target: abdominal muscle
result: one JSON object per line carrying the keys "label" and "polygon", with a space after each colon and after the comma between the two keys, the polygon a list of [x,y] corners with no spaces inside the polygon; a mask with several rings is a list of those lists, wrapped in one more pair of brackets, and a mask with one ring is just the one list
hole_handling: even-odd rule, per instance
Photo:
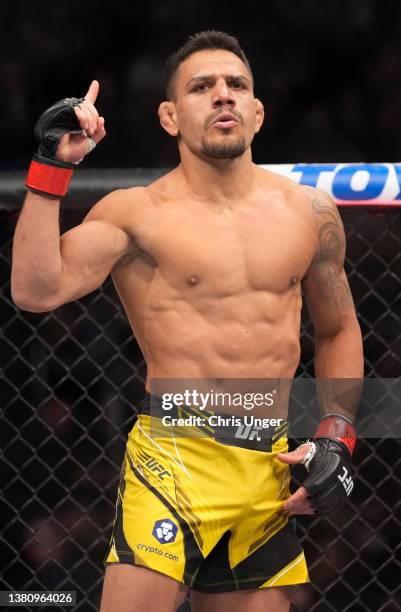
{"label": "abdominal muscle", "polygon": [[300,354],[299,340],[301,303],[300,287],[292,288],[280,294],[275,294],[265,291],[250,291],[223,297],[198,294],[174,291],[163,291],[154,287],[141,296],[136,292],[126,291],[116,284],[135,335],[144,355],[148,367],[147,386],[149,391],[150,379],[189,378],[193,379],[276,378],[291,379],[298,365]]}
{"label": "abdominal muscle", "polygon": [[[170,283],[156,269],[151,273],[149,268],[128,266],[113,273],[113,280],[147,365],[146,391],[160,397],[165,393],[181,393],[183,389],[192,388],[201,392],[210,390],[241,393],[275,392],[275,401],[269,410],[270,416],[287,418],[290,384],[299,363],[300,351],[301,284],[283,286],[278,290],[253,289],[249,281],[228,287],[223,280],[212,284],[212,279],[194,288],[187,288],[178,282]],[[266,408],[262,406],[260,416],[264,415]],[[238,411],[229,409],[233,415]]]}

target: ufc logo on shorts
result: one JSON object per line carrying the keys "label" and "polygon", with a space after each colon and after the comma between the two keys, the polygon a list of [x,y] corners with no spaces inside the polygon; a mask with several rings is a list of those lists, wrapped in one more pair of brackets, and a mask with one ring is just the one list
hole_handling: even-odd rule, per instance
{"label": "ufc logo on shorts", "polygon": [[347,478],[348,472],[348,471],[344,466],[343,469],[343,474],[338,474],[338,478],[343,485],[345,489],[347,496],[349,496],[354,487],[354,483],[352,479],[352,476],[350,474]]}
{"label": "ufc logo on shorts", "polygon": [[143,461],[145,466],[153,472],[157,474],[160,479],[164,479],[165,476],[171,476],[171,473],[165,469],[163,465],[155,460],[148,454],[144,451],[140,449],[138,455],[142,462]]}
{"label": "ufc logo on shorts", "polygon": [[238,439],[244,439],[253,440],[256,438],[259,442],[261,439],[259,433],[263,427],[254,426],[250,425],[240,425],[237,429],[235,436]]}

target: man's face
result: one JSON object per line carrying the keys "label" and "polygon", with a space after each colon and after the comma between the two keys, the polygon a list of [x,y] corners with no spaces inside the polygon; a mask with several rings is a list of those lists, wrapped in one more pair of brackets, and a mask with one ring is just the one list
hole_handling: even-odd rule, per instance
{"label": "man's face", "polygon": [[263,118],[263,105],[254,96],[251,76],[246,66],[239,57],[229,51],[221,50],[204,50],[192,54],[179,66],[175,80],[175,97],[172,114],[176,126],[180,147],[185,146],[195,154],[204,157],[219,159],[232,159],[242,154],[250,145],[256,132],[259,131]]}

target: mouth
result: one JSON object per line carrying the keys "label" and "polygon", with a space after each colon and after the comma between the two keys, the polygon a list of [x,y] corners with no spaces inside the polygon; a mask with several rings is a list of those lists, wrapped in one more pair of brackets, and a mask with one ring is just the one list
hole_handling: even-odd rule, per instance
{"label": "mouth", "polygon": [[235,127],[239,122],[237,118],[233,115],[229,113],[224,113],[220,115],[219,115],[213,123],[213,127],[224,128],[226,129],[229,128]]}

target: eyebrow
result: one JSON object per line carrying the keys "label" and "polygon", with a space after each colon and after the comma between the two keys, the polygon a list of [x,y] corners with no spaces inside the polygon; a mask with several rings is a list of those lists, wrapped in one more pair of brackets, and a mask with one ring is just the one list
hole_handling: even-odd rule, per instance
{"label": "eyebrow", "polygon": [[[208,75],[204,75],[193,77],[187,82],[186,87],[189,88],[198,83],[208,81],[212,81],[216,78],[216,74],[210,74]],[[251,84],[251,80],[247,77],[243,75],[227,74],[222,75],[226,81],[229,80],[236,80],[241,81],[247,84]]]}

